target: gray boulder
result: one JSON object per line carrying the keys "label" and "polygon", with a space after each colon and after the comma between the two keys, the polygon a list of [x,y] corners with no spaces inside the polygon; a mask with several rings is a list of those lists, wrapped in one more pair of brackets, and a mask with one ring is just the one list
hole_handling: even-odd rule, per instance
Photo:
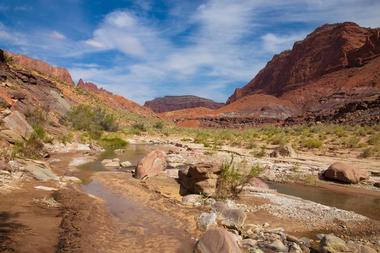
{"label": "gray boulder", "polygon": [[242,253],[234,237],[231,233],[224,229],[217,228],[215,229],[211,229],[206,232],[200,239],[196,245],[195,250],[196,253]]}

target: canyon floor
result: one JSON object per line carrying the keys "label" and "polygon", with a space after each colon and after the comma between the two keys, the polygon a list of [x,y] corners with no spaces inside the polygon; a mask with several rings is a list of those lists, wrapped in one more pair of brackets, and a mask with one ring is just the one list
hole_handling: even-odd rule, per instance
{"label": "canyon floor", "polygon": [[[323,189],[332,194],[347,194],[354,197],[346,199],[345,210],[332,206],[325,205],[271,190],[246,192],[233,202],[244,209],[247,215],[244,227],[259,229],[265,234],[269,231],[283,231],[292,236],[311,239],[311,244],[317,242],[317,235],[323,233],[333,233],[347,241],[360,245],[369,245],[372,249],[380,250],[380,219],[379,214],[380,190],[370,184],[346,185],[323,181],[317,178],[318,173],[328,167],[332,162],[342,160],[360,167],[366,167],[372,172],[370,180],[378,180],[380,169],[378,160],[316,156],[310,153],[298,153],[296,157],[277,157],[255,158],[245,149],[225,146],[211,152],[208,148],[188,140],[168,138],[137,137],[128,140],[130,144],[125,151],[121,150],[112,155],[86,150],[53,153],[43,161],[23,160],[16,161],[13,166],[21,169],[1,174],[0,213],[0,252],[192,252],[196,241],[204,231],[197,225],[199,216],[210,211],[210,207],[206,205],[187,206],[183,203],[179,184],[176,178],[170,177],[177,168],[172,168],[157,176],[142,180],[134,179],[130,169],[110,168],[101,165],[101,161],[105,158],[119,157],[129,161],[134,165],[151,150],[158,149],[174,154],[175,159],[174,163],[181,164],[204,162],[218,163],[230,160],[232,154],[236,160],[247,163],[256,163],[266,168],[263,177],[270,182],[284,181],[286,186],[290,182],[301,187],[310,187],[314,189]],[[305,176],[314,178],[311,186],[303,186]],[[356,208],[367,200],[371,200],[373,205],[367,205],[362,209]],[[296,166],[297,170],[288,169]]]}

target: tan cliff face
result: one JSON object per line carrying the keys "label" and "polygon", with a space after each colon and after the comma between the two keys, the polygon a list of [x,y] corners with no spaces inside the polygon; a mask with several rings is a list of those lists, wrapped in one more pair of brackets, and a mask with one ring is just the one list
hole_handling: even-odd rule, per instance
{"label": "tan cliff face", "polygon": [[[279,97],[290,91],[301,88],[318,81],[327,75],[348,69],[354,69],[364,66],[380,56],[380,29],[363,28],[353,23],[346,22],[341,24],[323,25],[310,34],[302,41],[296,42],[291,50],[286,51],[274,56],[260,72],[245,86],[236,90],[234,94],[228,99],[227,103],[233,102],[247,95],[262,93]],[[334,76],[330,75],[330,84],[335,82]],[[344,87],[345,83],[337,79],[340,87]],[[329,84],[325,83],[326,91],[329,89]],[[363,77],[367,79],[374,77],[373,73],[370,77]],[[377,80],[375,86],[379,87],[380,85]],[[356,86],[362,85],[359,80]]]}
{"label": "tan cliff face", "polygon": [[7,52],[7,54],[11,55],[12,58],[15,63],[23,68],[36,71],[48,76],[56,78],[60,81],[73,85],[74,83],[70,74],[68,70],[64,68],[60,67],[53,66],[43,61],[36,59],[34,59],[24,55]]}

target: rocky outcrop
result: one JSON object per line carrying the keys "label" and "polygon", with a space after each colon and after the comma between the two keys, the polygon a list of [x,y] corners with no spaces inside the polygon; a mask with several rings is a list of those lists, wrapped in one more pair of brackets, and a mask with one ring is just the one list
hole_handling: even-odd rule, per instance
{"label": "rocky outcrop", "polygon": [[241,251],[233,234],[224,229],[220,228],[213,229],[209,229],[206,233],[202,235],[197,244],[194,252],[201,253],[208,253],[212,252],[225,253],[240,253]]}
{"label": "rocky outcrop", "polygon": [[337,181],[339,182],[352,184],[356,184],[365,179],[368,179],[369,175],[367,171],[361,170],[353,167],[347,164],[339,162],[336,162],[329,166],[327,170],[323,172],[323,177],[329,180]]}
{"label": "rocky outcrop", "polygon": [[195,108],[199,107],[212,109],[216,109],[221,107],[225,104],[221,103],[218,103],[210,99],[189,95],[183,96],[167,96],[153,99],[153,100],[145,102],[144,106],[149,108],[158,113],[167,112],[185,109],[190,108]]}
{"label": "rocky outcrop", "polygon": [[2,120],[3,125],[4,129],[0,131],[0,135],[4,137],[10,142],[15,143],[13,142],[19,141],[23,139],[27,139],[32,133],[33,129],[26,120],[24,116],[24,115],[17,111],[13,111],[7,116]]}
{"label": "rocky outcrop", "polygon": [[167,164],[166,163],[166,154],[162,151],[158,150],[154,150],[147,155],[139,162],[135,171],[135,177],[139,179],[141,179],[147,177],[151,177],[159,174],[163,171],[165,170]]}
{"label": "rocky outcrop", "polygon": [[21,66],[26,69],[33,70],[58,79],[59,80],[66,83],[71,84],[73,85],[74,83],[70,74],[67,69],[60,67],[53,66],[43,61],[31,58],[24,55],[11,53],[8,53],[16,64]]}
{"label": "rocky outcrop", "polygon": [[201,164],[192,165],[187,169],[179,171],[179,181],[181,185],[183,193],[190,193],[210,195],[214,194],[216,190],[218,175],[220,172],[220,167],[215,165],[210,164],[206,164],[200,163]]}
{"label": "rocky outcrop", "polygon": [[[231,103],[247,95],[262,93],[276,96],[280,96],[290,90],[303,87],[309,84],[309,82],[317,80],[330,73],[349,68],[360,67],[366,64],[380,55],[380,29],[363,28],[354,23],[347,22],[338,24],[324,25],[318,28],[310,34],[302,41],[296,42],[291,50],[286,51],[274,56],[270,62],[255,76],[255,78],[242,88],[236,89],[235,93],[228,99],[227,103]],[[331,87],[320,87],[327,90]],[[374,72],[370,75],[374,76]],[[335,80],[331,77],[331,81]]]}

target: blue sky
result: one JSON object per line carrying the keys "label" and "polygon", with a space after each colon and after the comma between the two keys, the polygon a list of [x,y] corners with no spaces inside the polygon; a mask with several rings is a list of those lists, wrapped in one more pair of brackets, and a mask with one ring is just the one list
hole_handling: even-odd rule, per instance
{"label": "blue sky", "polygon": [[380,0],[279,0],[275,1],[265,0],[138,0],[134,1],[98,0],[1,0],[0,5],[0,47],[18,53],[45,60],[50,63],[68,68],[76,82],[80,78],[94,82],[109,90],[141,103],[158,96],[192,94],[210,98],[224,102],[236,87],[240,87],[247,83],[265,64],[273,55],[291,47],[295,41],[302,39],[318,26],[327,23],[353,21],[363,26],[372,27],[380,27]]}

